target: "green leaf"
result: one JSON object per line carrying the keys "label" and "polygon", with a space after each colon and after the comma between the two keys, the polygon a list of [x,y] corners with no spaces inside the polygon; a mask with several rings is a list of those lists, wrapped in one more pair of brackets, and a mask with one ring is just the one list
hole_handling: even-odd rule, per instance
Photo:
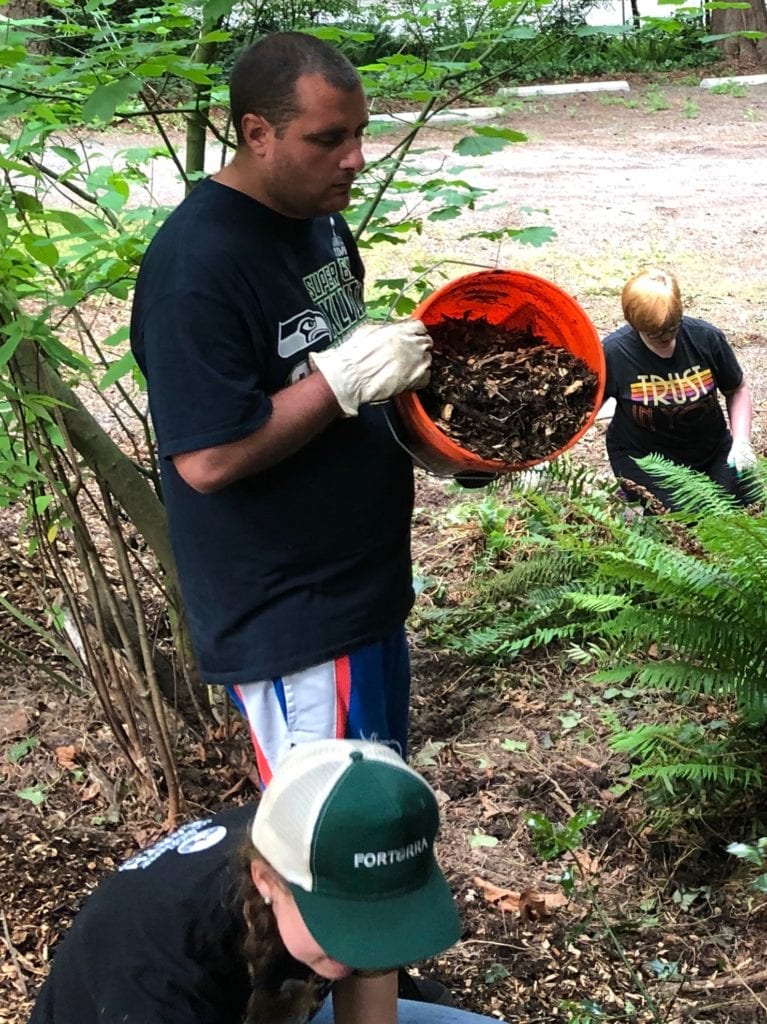
{"label": "green leaf", "polygon": [[58,264],[59,260],[59,254],[55,245],[45,236],[39,236],[31,234],[25,234],[21,239],[24,246],[30,255],[35,259],[47,266],[52,268]]}
{"label": "green leaf", "polygon": [[463,211],[463,207],[459,207],[450,205],[431,211],[427,217],[427,221],[442,221],[453,220],[460,216]]}
{"label": "green leaf", "polygon": [[499,841],[497,837],[486,834],[478,827],[473,830],[473,834],[469,838],[469,846],[472,848],[491,847],[495,847]]}
{"label": "green leaf", "polygon": [[69,211],[51,209],[46,212],[46,220],[51,223],[57,223],[74,237],[79,240],[88,239],[94,239],[99,237],[92,223],[89,223],[82,217]]}
{"label": "green leaf", "polygon": [[106,85],[99,85],[91,94],[83,106],[82,112],[83,120],[87,123],[99,120],[107,123],[112,120],[118,105],[137,93],[141,87],[141,80],[132,75]]}
{"label": "green leaf", "polygon": [[199,42],[203,44],[208,43],[226,42],[232,37],[232,33],[226,30],[212,30],[201,36]]}
{"label": "green leaf", "polygon": [[583,715],[578,712],[568,712],[559,716],[559,721],[563,731],[568,731],[576,727],[583,720]]}
{"label": "green leaf", "polygon": [[540,247],[555,238],[557,233],[555,229],[545,226],[535,226],[527,228],[501,228],[485,231],[473,232],[469,235],[462,236],[462,240],[469,238],[485,238],[492,241],[497,241],[503,238],[508,238],[520,243]]}
{"label": "green leaf", "polygon": [[4,46],[0,48],[0,66],[9,67],[14,67],[26,58],[26,50],[22,47],[8,47]]}
{"label": "green leaf", "polygon": [[115,346],[129,339],[130,333],[130,328],[128,324],[124,324],[110,335],[103,339],[102,344],[109,347]]}
{"label": "green leaf", "polygon": [[523,752],[528,750],[528,743],[523,741],[518,741],[506,738],[502,742],[501,746],[503,750],[518,752]]}
{"label": "green leaf", "polygon": [[132,351],[128,350],[123,356],[110,364],[108,369],[99,382],[99,386],[100,390],[104,390],[121,378],[132,371],[136,367],[136,363]]}
{"label": "green leaf", "polygon": [[203,7],[203,19],[205,24],[215,24],[219,19],[229,15],[237,2],[237,0],[205,0]]}
{"label": "green leaf", "polygon": [[46,800],[46,793],[44,787],[37,785],[39,786],[27,788],[17,791],[16,795],[20,798],[28,801],[37,806],[41,805]]}
{"label": "green leaf", "polygon": [[746,860],[756,865],[757,867],[761,867],[764,862],[762,855],[756,847],[752,845],[738,842],[732,842],[726,848],[728,853],[741,859]]}
{"label": "green leaf", "polygon": [[6,365],[13,356],[22,339],[20,331],[16,336],[10,338],[0,346],[0,368]]}
{"label": "green leaf", "polygon": [[496,985],[501,982],[510,977],[510,971],[501,964],[496,964],[491,965],[485,972],[485,983],[490,986]]}
{"label": "green leaf", "polygon": [[42,514],[54,500],[54,496],[45,494],[36,496],[34,500],[35,509],[38,514]]}
{"label": "green leaf", "polygon": [[504,136],[492,134],[479,134],[475,128],[475,134],[463,138],[455,144],[452,150],[462,156],[479,157],[498,152],[514,141],[522,141],[510,139]]}
{"label": "green leaf", "polygon": [[12,763],[18,763],[32,750],[39,746],[39,738],[34,737],[28,737],[12,745],[8,751],[7,756],[8,761]]}
{"label": "green leaf", "polygon": [[521,142],[528,141],[528,136],[521,132],[511,129],[499,128],[495,126],[477,126],[472,129],[475,135],[486,138],[493,138],[502,139],[510,143]]}
{"label": "green leaf", "polygon": [[441,741],[428,741],[419,751],[413,759],[413,765],[417,767],[435,766],[438,762],[438,753],[445,747],[446,743]]}
{"label": "green leaf", "polygon": [[39,199],[34,195],[17,190],[14,194],[14,200],[18,208],[24,212],[33,213],[42,213],[44,209],[43,205]]}

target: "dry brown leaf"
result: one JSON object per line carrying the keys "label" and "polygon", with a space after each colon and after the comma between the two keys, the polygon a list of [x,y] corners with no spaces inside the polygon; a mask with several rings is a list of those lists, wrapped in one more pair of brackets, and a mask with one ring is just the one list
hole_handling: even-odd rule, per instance
{"label": "dry brown leaf", "polygon": [[75,744],[56,747],[54,751],[58,765],[66,770],[74,770],[77,766],[77,757],[78,751]]}
{"label": "dry brown leaf", "polygon": [[29,728],[29,715],[25,708],[18,708],[8,714],[4,714],[0,727],[0,739],[4,740],[19,737],[23,737],[27,736]]}
{"label": "dry brown leaf", "polygon": [[473,882],[480,890],[484,899],[495,908],[504,912],[517,913],[519,909],[520,893],[500,887],[475,875]]}
{"label": "dry brown leaf", "polygon": [[488,819],[503,813],[496,803],[485,793],[480,791],[479,796],[479,800],[482,807],[482,815],[483,819]]}
{"label": "dry brown leaf", "polygon": [[522,891],[519,901],[519,908],[520,916],[525,920],[533,922],[545,919],[551,916],[553,911],[567,904],[568,899],[562,892],[548,893],[541,892],[534,888],[529,888]]}
{"label": "dry brown leaf", "polygon": [[81,790],[80,795],[81,802],[90,802],[102,795],[102,789],[101,785],[97,780],[93,780]]}
{"label": "dry brown leaf", "polygon": [[572,856],[575,860],[583,872],[589,874],[597,874],[599,870],[599,863],[598,858],[592,857],[584,850],[579,850],[572,851]]}

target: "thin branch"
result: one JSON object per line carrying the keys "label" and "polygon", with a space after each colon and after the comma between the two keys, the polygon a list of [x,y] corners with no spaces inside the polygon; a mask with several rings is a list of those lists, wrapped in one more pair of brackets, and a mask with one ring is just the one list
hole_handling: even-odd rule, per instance
{"label": "thin branch", "polygon": [[4,908],[0,906],[0,915],[2,922],[4,938],[12,961],[17,973],[20,991],[25,1000],[28,996],[28,990],[17,952],[12,942],[8,925],[6,914]]}

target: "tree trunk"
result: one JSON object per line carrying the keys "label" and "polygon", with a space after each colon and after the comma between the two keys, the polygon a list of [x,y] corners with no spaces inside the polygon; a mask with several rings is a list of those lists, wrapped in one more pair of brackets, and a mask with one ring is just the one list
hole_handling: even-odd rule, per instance
{"label": "tree trunk", "polygon": [[[721,35],[746,31],[767,33],[767,8],[765,0],[749,0],[750,9],[715,9],[711,15],[711,35]],[[750,39],[735,34],[730,37],[719,41],[718,45],[725,56],[764,64],[767,63],[767,36],[760,39]]]}
{"label": "tree trunk", "polygon": [[[197,85],[195,92],[195,111],[187,116],[185,170],[188,176],[205,169],[205,158],[207,123],[210,111],[211,87],[206,85]],[[198,44],[193,57],[193,61],[208,65],[215,59],[217,44],[212,42]],[[196,178],[187,184],[187,194],[197,182]]]}
{"label": "tree trunk", "polygon": [[[3,16],[11,21],[39,18],[45,15],[47,6],[44,0],[9,0],[3,10]],[[25,48],[31,53],[45,54],[50,52],[50,47],[46,38],[29,39]]]}

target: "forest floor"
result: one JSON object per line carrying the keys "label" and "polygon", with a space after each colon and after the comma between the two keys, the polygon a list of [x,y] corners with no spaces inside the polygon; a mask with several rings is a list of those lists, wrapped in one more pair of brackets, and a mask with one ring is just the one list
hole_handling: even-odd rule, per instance
{"label": "forest floor", "polygon": [[[651,1020],[673,1024],[745,1024],[767,1020],[767,901],[753,892],[726,847],[741,825],[734,819],[691,831],[682,820],[662,835],[649,819],[639,790],[625,783],[629,765],[609,748],[605,698],[582,670],[552,654],[519,659],[511,666],[480,664],[427,645],[418,614],[431,600],[423,595],[413,617],[413,761],[431,780],[443,805],[441,856],[464,918],[463,937],[455,948],[423,968],[449,985],[457,1005],[517,1024]],[[765,283],[767,87],[715,95],[676,76],[674,81],[632,81],[632,93],[550,97],[510,103],[503,123],[527,133],[529,141],[481,161],[461,161],[465,178],[494,191],[485,208],[458,220],[428,224],[415,249],[371,255],[369,274],[402,275],[412,263],[449,259],[448,277],[476,264],[524,269],[551,279],[578,298],[602,334],[620,324],[619,288],[638,266],[655,262],[677,271],[689,312],[722,326],[735,347],[754,393],[756,448],[767,448],[767,290]],[[96,702],[66,691],[47,676],[5,659],[0,664],[0,808],[4,822],[0,839],[0,1023],[23,1024],[56,942],[99,877],[160,833],[163,813],[131,780]],[[475,491],[457,496],[441,481],[420,475],[413,551],[421,572],[439,580],[446,605],[462,602],[483,537],[477,527],[449,522],[445,508]],[[255,797],[246,731],[234,720],[202,737],[179,732],[179,755],[189,817]],[[586,805],[599,813],[576,854],[581,879],[571,902],[563,901],[558,880],[568,859],[545,862],[537,855],[525,822],[532,811],[562,825]],[[540,250],[483,240],[458,241],[461,234],[486,226],[539,224],[555,226],[558,237]],[[432,149],[418,159],[445,172],[457,129],[429,132]],[[574,449],[574,457],[604,471],[603,422]],[[35,611],[11,556],[2,559],[3,593]],[[24,625],[2,618],[2,639],[35,655],[35,636]],[[387,144],[379,136],[367,147],[373,155]]]}

